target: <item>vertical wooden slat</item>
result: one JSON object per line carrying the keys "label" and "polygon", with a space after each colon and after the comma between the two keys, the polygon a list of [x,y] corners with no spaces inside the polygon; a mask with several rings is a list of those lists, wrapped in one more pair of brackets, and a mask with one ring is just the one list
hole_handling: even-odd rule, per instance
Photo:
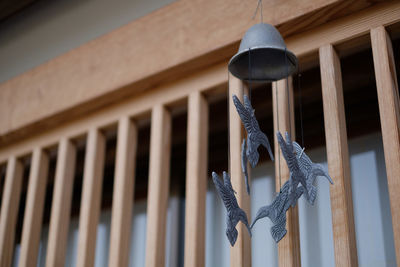
{"label": "vertical wooden slat", "polygon": [[100,211],[104,164],[105,152],[105,136],[97,129],[92,129],[88,132],[85,160],[82,195],[79,225],[78,251],[77,260],[77,267],[87,267],[94,266],[94,257],[96,242],[97,229]]}
{"label": "vertical wooden slat", "polygon": [[151,128],[149,176],[148,200],[147,213],[147,231],[146,254],[146,267],[153,267],[164,266],[165,262],[165,248],[166,226],[166,217],[168,205],[170,166],[171,140],[171,116],[164,106],[158,105],[152,109]]}
{"label": "vertical wooden slat", "polygon": [[[244,135],[243,126],[232,99],[232,95],[236,95],[243,104],[243,97],[244,89],[242,81],[241,81],[229,73],[229,92],[228,96],[229,108],[229,114],[230,154],[230,174],[233,188],[237,192],[236,196],[240,207],[246,212],[249,222],[251,221],[250,204],[250,197],[247,193],[245,186],[243,174],[241,168],[241,145]],[[238,237],[235,246],[230,249],[230,267],[244,267],[251,266],[251,241],[246,227],[240,222],[239,222],[236,228],[238,229]]]}
{"label": "vertical wooden slat", "polygon": [[[273,107],[274,121],[274,137],[275,159],[275,177],[276,191],[279,192],[281,187],[289,178],[289,170],[280,150],[276,135],[279,130],[284,137],[286,132],[290,132],[292,140],[295,140],[294,107],[292,77],[289,77],[287,82],[286,79],[277,81],[272,84]],[[278,256],[279,266],[301,266],[299,231],[298,207],[297,204],[294,208],[290,208],[287,213],[287,224],[286,222],[287,234],[278,244]]]}
{"label": "vertical wooden slat", "polygon": [[76,149],[74,145],[70,140],[64,138],[59,142],[58,154],[55,178],[55,183],[53,191],[53,199],[51,213],[49,233],[46,260],[46,267],[59,266],[63,266],[65,262],[65,257],[70,218],[70,212],[72,196],[76,156]]}
{"label": "vertical wooden slat", "polygon": [[332,45],[327,45],[320,48],[319,52],[321,73],[323,104],[326,142],[328,165],[329,171],[334,183],[330,188],[330,192],[332,215],[332,219],[336,266],[357,266],[357,254],[354,225],[350,170],[349,161],[345,115],[340,60]]}
{"label": "vertical wooden slat", "polygon": [[114,187],[112,207],[112,212],[110,246],[109,266],[127,266],[129,257],[129,243],[130,239],[133,204],[135,174],[135,162],[137,142],[137,129],[129,117],[124,117],[119,120],[118,129],[117,144]]}
{"label": "vertical wooden slat", "polygon": [[377,87],[379,107],[385,158],[388,185],[392,218],[397,264],[400,267],[400,129],[399,92],[396,73],[396,69],[394,61],[391,39],[383,26],[371,30],[371,37]]}
{"label": "vertical wooden slat", "polygon": [[0,220],[0,267],[6,267],[11,266],[13,256],[14,246],[15,230],[20,200],[20,196],[23,174],[23,166],[21,162],[13,156],[8,161],[5,183],[2,200]]}
{"label": "vertical wooden slat", "polygon": [[208,105],[204,96],[199,92],[194,92],[189,95],[188,112],[187,153],[186,186],[186,204],[185,227],[185,241],[184,266],[193,267],[203,267],[205,263],[205,201],[207,182],[207,162],[208,140]]}
{"label": "vertical wooden slat", "polygon": [[30,172],[28,189],[24,217],[22,234],[21,249],[19,264],[20,267],[33,266],[37,266],[37,259],[40,237],[42,226],[42,220],[48,172],[49,162],[48,155],[40,148],[36,148],[33,152]]}

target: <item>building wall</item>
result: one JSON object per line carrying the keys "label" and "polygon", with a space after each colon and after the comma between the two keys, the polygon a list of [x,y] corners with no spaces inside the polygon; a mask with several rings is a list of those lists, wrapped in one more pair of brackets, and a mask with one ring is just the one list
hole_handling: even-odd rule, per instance
{"label": "building wall", "polygon": [[116,0],[112,1],[104,0],[64,0],[56,1],[42,0],[25,9],[20,13],[0,23],[0,83],[5,81],[51,59],[134,20],[170,3],[175,0]]}

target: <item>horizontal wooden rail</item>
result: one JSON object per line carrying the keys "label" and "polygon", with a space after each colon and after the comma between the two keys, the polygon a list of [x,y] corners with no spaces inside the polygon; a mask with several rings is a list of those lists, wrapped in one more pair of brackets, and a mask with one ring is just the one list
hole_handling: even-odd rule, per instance
{"label": "horizontal wooden rail", "polygon": [[[85,133],[91,128],[99,128],[117,122],[122,116],[137,116],[150,111],[154,105],[167,105],[181,99],[187,98],[193,90],[202,92],[204,93],[210,89],[215,88],[227,82],[226,68],[227,62],[220,63],[175,82],[164,84],[152,90],[148,90],[144,93],[105,108],[81,118],[48,130],[36,136],[23,139],[11,145],[4,145],[0,150],[0,163],[6,162],[10,156],[14,156],[19,157],[30,153],[36,144],[44,147],[57,144],[59,140],[59,136],[65,136],[72,138]],[[400,21],[400,3],[393,1],[393,2],[375,6],[347,17],[341,18],[300,34],[292,36],[286,40],[287,45],[297,56],[301,57],[318,50],[321,45],[328,43],[337,44],[368,33],[371,27],[376,27],[382,25],[389,25]]]}

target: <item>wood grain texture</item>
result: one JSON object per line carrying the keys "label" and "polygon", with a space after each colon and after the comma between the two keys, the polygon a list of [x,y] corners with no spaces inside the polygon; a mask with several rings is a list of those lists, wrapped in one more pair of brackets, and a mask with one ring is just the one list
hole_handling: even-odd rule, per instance
{"label": "wood grain texture", "polygon": [[186,179],[186,202],[185,223],[185,241],[184,266],[193,267],[201,267],[205,265],[205,208],[207,184],[207,163],[208,141],[208,103],[204,96],[199,92],[194,92],[189,95],[188,106],[188,116],[187,120],[188,124],[187,137],[187,156]]}
{"label": "wood grain texture", "polygon": [[[244,85],[241,80],[240,80],[229,73],[229,91],[228,95],[229,109],[229,149],[230,153],[229,164],[229,171],[231,178],[232,186],[237,193],[236,197],[240,208],[246,212],[249,221],[251,221],[250,197],[247,193],[241,166],[241,146],[244,136],[244,128],[232,99],[234,93],[243,104]],[[230,247],[230,267],[240,267],[251,266],[251,240],[248,231],[243,223],[239,222],[236,227],[238,234],[237,240],[234,247]],[[251,182],[251,175],[249,175],[249,185]]]}
{"label": "wood grain texture", "polygon": [[124,117],[119,120],[118,127],[117,146],[113,194],[112,209],[111,230],[109,260],[109,266],[114,266],[123,267],[128,265],[131,227],[133,208],[135,177],[135,170],[137,142],[137,127],[131,120],[129,117]]}
{"label": "wood grain texture", "polygon": [[21,188],[23,175],[23,166],[21,162],[13,156],[8,161],[4,188],[2,198],[0,222],[0,267],[6,267],[11,266],[13,257],[14,248],[15,232],[18,213],[19,208]]}
{"label": "wood grain texture", "polygon": [[397,81],[396,70],[393,54],[391,39],[383,26],[371,29],[371,38],[378,96],[379,107],[385,158],[386,169],[391,210],[397,265],[400,266],[400,111],[399,90]]}
{"label": "wood grain texture", "polygon": [[[11,128],[20,130],[3,129],[8,133],[0,133],[0,162],[8,161],[9,155],[24,155],[28,153],[38,144],[42,145],[57,144],[60,135],[76,136],[82,134],[90,128],[116,122],[121,117],[125,115],[135,115],[148,111],[156,104],[165,104],[186,97],[194,90],[204,91],[227,82],[226,67],[227,62],[225,61],[220,64],[213,65],[201,71],[193,72],[182,79],[173,82],[163,83],[152,90],[147,91],[130,98],[125,98],[117,103],[105,106],[104,102],[96,99],[96,105],[100,103],[104,108],[93,113],[87,113],[78,119],[71,119],[76,117],[87,109],[86,105],[93,106],[89,103],[76,105],[74,110],[69,110],[56,116],[48,116],[39,122],[27,127],[19,127],[15,125]],[[298,56],[303,57],[318,51],[319,47],[329,42],[334,43],[339,43],[369,32],[370,27],[393,24],[400,20],[400,3],[392,0],[357,13],[322,25],[306,32],[297,34],[286,39],[287,46]],[[0,97],[1,107],[6,107],[17,100],[10,91],[4,98]],[[236,52],[236,47],[226,54],[227,58]],[[70,101],[57,94],[53,99],[62,99],[66,102]],[[7,119],[12,118],[10,113]],[[32,103],[34,98],[31,98]]]}
{"label": "wood grain texture", "polygon": [[[177,1],[112,32],[77,48],[0,85],[0,135],[2,136],[23,127],[32,127],[39,131],[38,121],[50,119],[54,124],[74,116],[79,116],[123,98],[127,95],[143,91],[167,80],[173,80],[230,57],[237,49],[238,43],[245,31],[255,22],[251,19],[255,6],[250,9],[248,3],[238,0],[220,0],[216,1],[207,0],[203,1]],[[365,0],[348,1],[332,0],[303,0],[300,6],[297,0],[267,1],[264,4],[264,20],[275,25],[282,25],[281,32],[291,34],[298,33],[331,20],[365,8],[376,3]]]}
{"label": "wood grain texture", "polygon": [[83,182],[81,204],[80,211],[77,262],[77,267],[87,267],[94,266],[97,229],[100,212],[101,198],[103,179],[104,160],[105,154],[105,137],[97,128],[93,128],[88,132],[84,167]]}
{"label": "wood grain texture", "polygon": [[332,45],[326,45],[321,47],[319,51],[324,115],[325,131],[328,165],[329,173],[333,180],[334,184],[330,188],[330,192],[332,215],[333,234],[336,266],[357,266],[358,264],[354,224],[352,195],[347,136],[342,83],[340,60]]}
{"label": "wood grain texture", "polygon": [[170,166],[171,142],[171,135],[172,125],[171,116],[168,110],[163,105],[157,105],[152,109],[151,126],[150,153],[149,172],[149,180],[147,204],[147,230],[146,253],[146,267],[156,267],[165,265],[166,219],[168,204],[169,188]]}
{"label": "wood grain texture", "polygon": [[[286,131],[290,133],[292,140],[295,140],[294,109],[294,98],[292,77],[289,77],[288,80],[284,79],[273,83],[272,86],[274,127],[275,174],[276,192],[279,192],[281,187],[289,178],[290,174],[285,160],[279,146],[276,135],[276,131],[280,131],[283,137]],[[301,266],[300,247],[300,242],[298,206],[290,207],[287,213],[287,220],[286,224],[287,234],[278,244],[278,256],[279,266],[286,267],[293,266]]]}
{"label": "wood grain texture", "polygon": [[40,236],[42,228],[42,221],[44,204],[48,174],[49,161],[48,154],[40,148],[36,148],[33,152],[32,156],[28,187],[23,224],[20,257],[18,266],[21,267],[36,266],[39,247]]}
{"label": "wood grain texture", "polygon": [[76,149],[74,144],[70,140],[63,138],[60,142],[58,148],[58,153],[54,187],[49,231],[48,243],[46,255],[46,265],[47,267],[64,265],[67,246],[72,196],[76,158]]}

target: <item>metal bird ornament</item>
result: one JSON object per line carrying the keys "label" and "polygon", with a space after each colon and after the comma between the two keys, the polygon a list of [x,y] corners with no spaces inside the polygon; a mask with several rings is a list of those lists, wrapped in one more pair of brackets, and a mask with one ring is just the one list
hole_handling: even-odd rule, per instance
{"label": "metal bird ornament", "polygon": [[329,175],[324,169],[322,165],[317,163],[313,163],[309,157],[306,154],[299,144],[293,141],[293,145],[297,159],[298,165],[301,171],[306,178],[306,182],[308,191],[310,195],[309,203],[313,205],[316,197],[316,192],[317,192],[316,188],[313,184],[317,176],[325,176],[332,185],[334,183]]}
{"label": "metal bird ornament", "polygon": [[255,167],[258,162],[259,158],[258,147],[262,144],[268,151],[271,159],[274,160],[270,144],[266,135],[261,131],[257,120],[255,116],[255,111],[252,107],[249,99],[247,95],[244,95],[244,107],[236,95],[233,95],[233,101],[242,122],[247,132],[247,144],[246,155],[249,161],[253,168]]}
{"label": "metal bird ornament", "polygon": [[232,247],[233,247],[237,239],[238,233],[236,226],[240,220],[247,228],[251,237],[251,230],[248,222],[246,213],[239,207],[237,200],[235,196],[235,193],[232,187],[231,180],[229,174],[224,171],[223,174],[223,183],[218,175],[214,172],[212,172],[212,178],[217,190],[219,195],[223,202],[227,211],[226,223],[227,223],[226,235]]}
{"label": "metal bird ornament", "polygon": [[242,143],[241,150],[241,163],[242,171],[244,175],[246,187],[247,192],[250,196],[250,189],[248,176],[247,163],[246,148],[246,139],[244,138]]}
{"label": "metal bird ornament", "polygon": [[304,187],[307,201],[311,204],[313,201],[309,192],[309,187],[307,187],[307,183],[305,174],[301,171],[298,160],[295,153],[294,147],[288,132],[285,133],[286,137],[286,142],[283,138],[280,132],[278,130],[277,134],[278,142],[280,146],[283,156],[285,159],[290,172],[289,185],[289,193],[294,195],[299,184],[299,183]]}
{"label": "metal bird ornament", "polygon": [[290,206],[295,206],[298,200],[304,192],[304,188],[301,186],[297,187],[294,194],[289,193],[290,185],[289,181],[286,181],[278,194],[270,205],[264,206],[259,209],[254,220],[251,225],[251,228],[253,228],[254,224],[260,219],[267,217],[269,217],[273,224],[270,231],[272,236],[277,244],[287,233],[286,226],[286,213]]}

